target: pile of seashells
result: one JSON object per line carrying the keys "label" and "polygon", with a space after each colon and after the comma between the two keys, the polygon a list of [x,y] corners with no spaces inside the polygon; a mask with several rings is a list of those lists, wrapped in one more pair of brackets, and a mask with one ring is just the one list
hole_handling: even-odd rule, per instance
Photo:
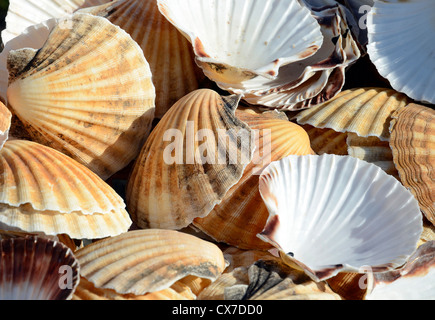
{"label": "pile of seashells", "polygon": [[[0,57],[0,299],[147,300],[282,300],[318,300],[435,299],[435,45],[433,41],[435,2],[431,0],[104,0],[10,0]],[[362,86],[360,79],[374,80],[381,86]]]}

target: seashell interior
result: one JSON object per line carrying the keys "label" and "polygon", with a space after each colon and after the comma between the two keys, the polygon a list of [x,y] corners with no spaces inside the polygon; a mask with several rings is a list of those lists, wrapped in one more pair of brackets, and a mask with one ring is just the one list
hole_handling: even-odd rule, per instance
{"label": "seashell interior", "polygon": [[325,154],[320,156],[289,156],[279,161],[271,163],[260,176],[260,191],[270,214],[266,228],[259,237],[274,244],[289,263],[303,269],[316,281],[327,279],[341,271],[364,272],[363,267],[369,266],[375,272],[391,269],[400,266],[415,250],[422,231],[422,216],[415,198],[394,178],[388,175],[377,166],[352,157]]}
{"label": "seashell interior", "polygon": [[62,244],[58,242],[44,238],[34,237],[20,238],[0,240],[0,300],[70,300],[79,282],[79,276],[80,268],[77,260],[71,250]]}
{"label": "seashell interior", "polygon": [[151,128],[151,122],[154,116],[155,91],[151,78],[151,71],[140,47],[122,30],[103,18],[77,13],[71,17],[72,29],[64,29],[58,24],[51,32],[47,41],[39,51],[26,49],[11,51],[8,56],[9,84],[7,95],[9,107],[22,123],[22,127],[12,128],[19,132],[25,131],[33,140],[61,151],[87,166],[101,177],[105,179],[126,166],[136,157]]}
{"label": "seashell interior", "polygon": [[118,236],[104,239],[93,243],[75,252],[81,267],[81,275],[96,286],[96,288],[112,289],[119,293],[141,295],[166,289],[173,285],[177,281],[189,275],[214,280],[222,273],[227,265],[221,250],[214,244],[184,233],[172,230],[158,229],[148,229],[131,231]]}
{"label": "seashell interior", "polygon": [[435,78],[434,74],[435,64],[433,57],[435,50],[435,45],[432,40],[435,29],[435,3],[429,0],[388,1],[375,1],[367,17],[368,44],[367,49],[370,59],[376,67],[380,75],[387,79],[394,89],[405,94],[414,100],[431,104],[435,104]]}

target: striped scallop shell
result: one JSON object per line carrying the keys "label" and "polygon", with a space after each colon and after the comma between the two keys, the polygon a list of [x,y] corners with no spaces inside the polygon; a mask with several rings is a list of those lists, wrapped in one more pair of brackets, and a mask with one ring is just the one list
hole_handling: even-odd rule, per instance
{"label": "striped scallop shell", "polygon": [[368,266],[375,272],[388,270],[402,265],[416,248],[422,229],[422,217],[416,199],[398,181],[374,165],[352,157],[325,154],[320,156],[289,156],[279,161],[271,163],[263,172],[260,178],[260,191],[270,213],[266,229],[258,236],[275,245],[284,259],[289,263],[304,270],[316,281],[327,279],[341,271],[364,272]]}
{"label": "striped scallop shell", "polygon": [[52,18],[62,18],[66,19],[76,10],[83,7],[99,5],[112,0],[40,0],[37,2],[30,0],[9,0],[8,12],[6,18],[6,29],[2,30],[1,37],[4,44],[18,36],[27,28]]}
{"label": "striped scallop shell", "polygon": [[352,132],[361,137],[377,136],[381,141],[388,141],[389,137],[389,123],[393,112],[407,105],[410,101],[406,96],[391,89],[377,88],[354,88],[342,92],[332,99],[322,104],[310,108],[299,113],[295,118],[299,124],[308,124],[317,128],[329,128],[339,132]]}
{"label": "striped scallop shell", "polygon": [[8,57],[9,85],[7,92],[8,103],[12,111],[23,124],[12,129],[10,133],[26,131],[29,136],[33,140],[61,151],[87,166],[104,179],[128,165],[137,155],[151,128],[151,122],[154,116],[154,107],[155,91],[151,79],[151,72],[142,51],[129,35],[106,19],[86,14],[74,14],[71,18],[71,28],[64,28],[59,24],[52,30],[47,41],[39,51],[24,49],[10,52]]}
{"label": "striped scallop shell", "polygon": [[222,200],[226,193],[241,177],[246,166],[251,162],[255,146],[252,133],[248,126],[237,118],[234,113],[239,101],[240,96],[221,97],[217,92],[207,89],[200,89],[192,92],[181,99],[167,112],[154,129],[144,145],[134,167],[127,186],[127,206],[134,222],[141,228],[156,228],[179,229],[186,227],[196,218],[205,216]]}
{"label": "striped scallop shell", "polygon": [[349,133],[347,138],[348,152],[349,155],[376,165],[383,169],[387,173],[393,176],[400,181],[399,175],[393,161],[393,155],[388,141],[382,141],[376,137],[371,137],[363,138],[354,133]]}
{"label": "striped scallop shell", "polygon": [[79,282],[79,276],[80,268],[77,260],[71,250],[62,244],[52,240],[36,237],[31,237],[27,238],[20,238],[0,240],[0,300],[70,300]]}
{"label": "striped scallop shell", "polygon": [[256,115],[243,111],[236,111],[236,116],[247,124],[256,134],[256,147],[253,159],[245,169],[242,177],[225,195],[221,202],[215,206],[211,212],[204,218],[198,218],[193,221],[193,225],[219,242],[223,242],[244,249],[265,249],[270,248],[270,244],[259,239],[256,235],[264,229],[269,214],[258,190],[260,172],[271,162],[292,154],[301,155],[314,153],[310,146],[310,140],[304,129],[298,125],[283,119],[278,111],[274,111]]}
{"label": "striped scallop shell", "polygon": [[410,190],[417,199],[422,210],[427,218],[435,225],[435,178],[434,174],[435,158],[435,110],[431,108],[415,104],[410,104],[406,108],[399,110],[394,114],[391,123],[391,133],[390,146],[392,150],[394,163],[399,173],[402,184]]}
{"label": "striped scallop shell", "polygon": [[205,77],[201,70],[195,63],[193,49],[189,42],[159,11],[155,1],[132,0],[120,0],[108,5],[92,8],[93,14],[105,17],[114,24],[119,26],[133,37],[142,49],[151,69],[153,77],[153,83],[156,89],[156,118],[161,118],[173,104],[185,95],[198,88]]}
{"label": "striped scallop shell", "polygon": [[405,265],[399,269],[384,273],[377,273],[369,274],[368,283],[368,292],[365,298],[367,300],[435,300],[435,241],[430,241],[420,246],[408,260]]}
{"label": "striped scallop shell", "polygon": [[27,232],[41,232],[52,235],[64,233],[73,238],[100,238],[126,232],[131,225],[131,221],[127,212],[122,198],[108,185],[94,173],[74,160],[55,150],[37,143],[23,140],[12,140],[6,142],[0,153],[0,222],[11,228]]}
{"label": "striped scallop shell", "polygon": [[166,289],[170,287],[179,280],[189,275],[214,280],[222,273],[227,265],[221,250],[214,244],[185,233],[172,230],[158,229],[148,229],[142,230],[130,231],[121,235],[104,239],[93,243],[75,252],[81,267],[81,276],[93,283],[96,288],[112,289],[121,294],[130,294],[141,295]]}
{"label": "striped scallop shell", "polygon": [[435,44],[433,40],[433,35],[435,31],[435,2],[431,0],[409,0],[405,1],[389,0],[380,0],[375,2],[367,17],[368,43],[367,48],[370,59],[376,67],[380,75],[387,79],[394,89],[405,94],[415,100],[425,103],[435,104],[435,61],[434,57],[435,51]]}

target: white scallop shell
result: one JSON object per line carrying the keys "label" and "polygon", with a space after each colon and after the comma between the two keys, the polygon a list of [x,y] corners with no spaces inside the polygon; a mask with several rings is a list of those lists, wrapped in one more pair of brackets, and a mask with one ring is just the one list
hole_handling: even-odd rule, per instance
{"label": "white scallop shell", "polygon": [[293,253],[285,257],[303,268],[314,280],[325,280],[341,271],[366,272],[368,265],[372,271],[386,270],[402,265],[416,248],[422,229],[422,216],[415,197],[394,178],[375,165],[352,157],[325,154],[323,155],[291,156],[270,164],[260,176],[260,191],[270,214],[267,226],[259,237],[270,242],[281,249],[281,253]]}
{"label": "white scallop shell", "polygon": [[79,8],[93,6],[109,2],[112,0],[40,0],[36,1],[32,0],[9,0],[9,5],[7,15],[5,19],[7,28],[2,31],[1,36],[4,44],[22,33],[28,27],[42,22],[51,18],[58,18],[67,17]]}
{"label": "white scallop shell", "polygon": [[413,99],[426,103],[435,103],[435,44],[434,40],[435,26],[435,2],[431,0],[411,0],[405,1],[389,0],[375,1],[375,2],[367,17],[368,39],[367,49],[370,59],[376,67],[380,75],[387,79],[394,89],[404,93]]}
{"label": "white scallop shell", "polygon": [[163,15],[189,39],[194,47],[197,62],[207,76],[218,84],[221,88],[239,93],[245,89],[245,80],[249,86],[257,86],[263,82],[275,79],[279,72],[280,67],[313,55],[321,46],[323,38],[318,24],[308,9],[300,5],[297,1],[287,0],[254,0],[250,1],[238,0],[223,0],[219,1],[209,0],[198,1],[194,0],[158,0],[159,9]]}

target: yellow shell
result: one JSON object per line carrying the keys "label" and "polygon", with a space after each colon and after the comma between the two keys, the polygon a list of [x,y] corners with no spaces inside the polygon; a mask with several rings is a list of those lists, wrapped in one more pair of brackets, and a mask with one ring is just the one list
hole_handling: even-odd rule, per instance
{"label": "yellow shell", "polygon": [[119,293],[141,295],[166,289],[182,278],[191,275],[207,279],[214,280],[222,273],[227,265],[221,250],[214,244],[184,233],[172,230],[158,229],[147,229],[127,232],[123,234],[98,241],[79,249],[75,254],[79,261],[81,268],[81,276],[94,284],[96,288],[112,289]]}
{"label": "yellow shell", "polygon": [[303,128],[287,120],[283,120],[281,115],[275,112],[255,115],[244,111],[236,111],[236,115],[241,120],[247,123],[252,130],[257,133],[257,147],[252,160],[246,168],[241,179],[227,192],[221,202],[215,206],[211,212],[204,218],[197,218],[193,221],[193,225],[217,241],[222,242],[245,249],[269,249],[271,245],[259,239],[256,235],[264,230],[269,214],[259,192],[259,176],[263,168],[271,162],[292,154],[298,155],[315,154],[310,146],[309,137]]}
{"label": "yellow shell", "polygon": [[241,177],[245,168],[251,160],[253,155],[254,145],[251,141],[251,129],[234,115],[240,96],[221,97],[217,92],[207,89],[200,89],[192,92],[181,99],[169,110],[156,126],[147,140],[136,162],[127,185],[127,206],[134,222],[141,228],[156,228],[179,229],[186,227],[196,218],[206,216],[216,204],[220,202],[226,193]]}
{"label": "yellow shell", "polygon": [[127,32],[141,47],[150,66],[153,77],[153,83],[156,89],[156,105],[155,116],[160,119],[174,103],[187,94],[199,88],[205,76],[199,67],[194,63],[194,55],[192,47],[187,39],[159,12],[156,1],[130,0],[121,0],[97,7],[92,8],[92,14],[104,17]]}
{"label": "yellow shell", "polygon": [[129,164],[137,155],[150,130],[155,108],[155,91],[151,78],[151,71],[141,49],[127,33],[111,23],[106,19],[88,14],[76,14],[71,17],[71,28],[65,28],[58,24],[54,27],[47,41],[40,50],[26,49],[11,51],[8,58],[9,82],[7,93],[8,103],[12,111],[22,123],[21,127],[17,126],[10,130],[13,136],[15,131],[22,136],[25,131],[30,139],[58,150],[70,156],[88,167],[102,178],[106,179]]}
{"label": "yellow shell", "polygon": [[12,140],[6,142],[0,153],[0,224],[27,232],[42,232],[49,235],[66,234],[73,238],[100,238],[126,232],[131,224],[123,199],[108,185],[89,169],[63,154],[53,149],[30,141],[20,140]]}
{"label": "yellow shell", "polygon": [[393,154],[393,161],[399,173],[402,184],[411,191],[418,201],[421,209],[429,221],[435,224],[435,178],[434,174],[435,156],[435,111],[431,108],[415,104],[410,104],[405,108],[401,109],[394,113],[391,123],[391,135],[390,144]]}

